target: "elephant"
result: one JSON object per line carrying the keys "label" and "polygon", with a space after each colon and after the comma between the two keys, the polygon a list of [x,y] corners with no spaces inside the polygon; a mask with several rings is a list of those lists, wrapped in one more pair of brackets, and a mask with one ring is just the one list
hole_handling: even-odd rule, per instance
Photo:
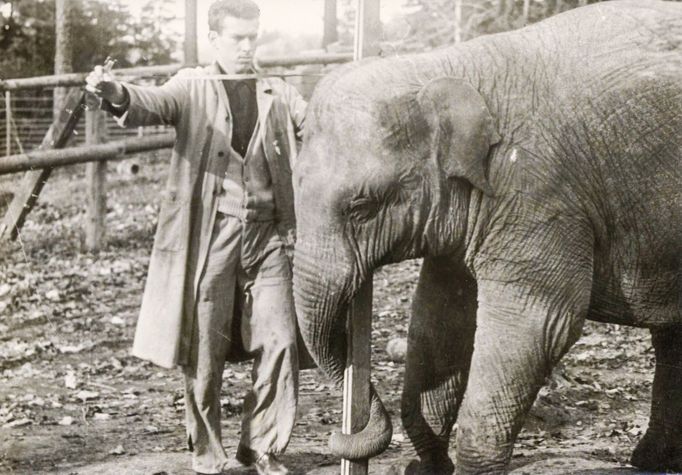
{"label": "elephant", "polygon": [[[304,340],[317,365],[338,384],[342,384],[347,352],[346,314],[350,304],[377,267],[409,259],[424,259],[412,304],[401,411],[402,424],[419,458],[408,466],[408,473],[506,473],[516,438],[538,392],[556,364],[580,336],[585,319],[650,328],[656,361],[649,428],[632,454],[632,464],[644,470],[682,469],[682,4],[652,0],[617,0],[577,8],[515,31],[481,37],[437,50],[410,55],[367,59],[335,69],[320,81],[308,106],[304,141],[293,172],[297,230],[294,258],[294,299]],[[356,434],[333,434],[329,442],[333,454],[350,459],[373,457],[385,449],[391,440],[392,424],[374,385],[370,390],[370,415],[366,427]],[[447,454],[451,432],[455,432],[455,462]]]}

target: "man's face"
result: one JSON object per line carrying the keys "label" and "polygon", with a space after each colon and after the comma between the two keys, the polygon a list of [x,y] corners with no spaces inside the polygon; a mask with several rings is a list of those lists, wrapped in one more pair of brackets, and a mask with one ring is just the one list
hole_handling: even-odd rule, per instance
{"label": "man's face", "polygon": [[259,25],[259,19],[244,19],[227,16],[222,20],[222,27],[220,32],[209,31],[209,39],[212,45],[218,62],[225,72],[229,74],[238,73],[246,73],[252,71],[252,63],[258,35]]}

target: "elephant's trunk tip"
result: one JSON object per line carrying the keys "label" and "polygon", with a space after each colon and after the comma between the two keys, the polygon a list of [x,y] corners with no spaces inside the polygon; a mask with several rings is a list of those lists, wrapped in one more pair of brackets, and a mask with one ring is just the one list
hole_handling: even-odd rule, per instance
{"label": "elephant's trunk tip", "polygon": [[370,416],[366,426],[359,432],[352,434],[344,434],[336,432],[329,438],[329,448],[334,455],[343,458],[351,460],[357,460],[370,458],[378,455],[385,451],[391,442],[393,430],[391,420],[380,399],[372,389]]}

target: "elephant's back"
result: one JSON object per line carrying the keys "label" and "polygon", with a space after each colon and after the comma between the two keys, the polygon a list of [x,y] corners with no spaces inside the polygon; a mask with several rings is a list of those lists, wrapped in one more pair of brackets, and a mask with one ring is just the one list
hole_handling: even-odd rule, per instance
{"label": "elephant's back", "polygon": [[[548,200],[571,196],[592,222],[595,234],[593,294],[589,319],[645,326],[656,326],[682,322],[681,306],[682,300],[682,3],[650,1],[616,1],[596,4],[562,14],[524,29],[479,40],[503,50],[520,77],[514,100],[505,116],[517,121],[507,126],[516,131],[517,144],[533,152],[533,164],[544,169],[543,179],[532,182]],[[492,177],[510,175],[504,171],[513,166],[505,154],[492,159]],[[533,84],[530,95],[527,84]]]}

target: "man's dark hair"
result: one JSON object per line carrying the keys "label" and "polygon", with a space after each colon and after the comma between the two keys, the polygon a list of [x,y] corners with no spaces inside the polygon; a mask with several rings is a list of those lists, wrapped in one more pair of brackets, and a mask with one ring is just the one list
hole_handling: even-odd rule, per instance
{"label": "man's dark hair", "polygon": [[208,13],[209,30],[220,33],[222,28],[222,23],[225,17],[229,16],[241,19],[245,19],[249,20],[258,18],[260,15],[260,8],[251,0],[217,0],[211,4]]}

